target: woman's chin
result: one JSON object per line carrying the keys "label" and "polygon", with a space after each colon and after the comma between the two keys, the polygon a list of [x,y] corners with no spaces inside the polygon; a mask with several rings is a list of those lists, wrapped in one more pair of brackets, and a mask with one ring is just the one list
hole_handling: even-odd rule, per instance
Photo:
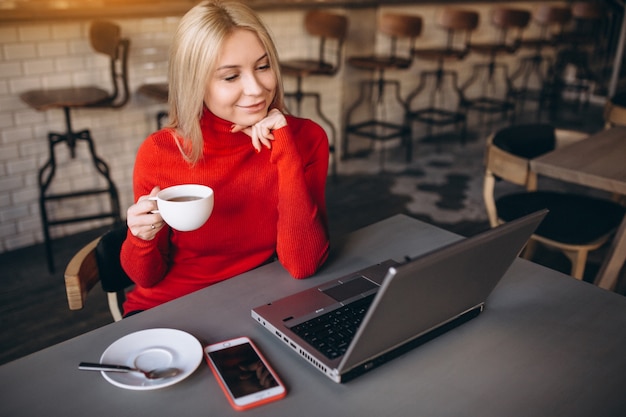
{"label": "woman's chin", "polygon": [[234,121],[235,124],[243,126],[251,126],[259,122],[265,117],[266,117],[267,113],[263,114],[259,113],[254,115],[249,115],[245,117],[239,117],[238,120]]}

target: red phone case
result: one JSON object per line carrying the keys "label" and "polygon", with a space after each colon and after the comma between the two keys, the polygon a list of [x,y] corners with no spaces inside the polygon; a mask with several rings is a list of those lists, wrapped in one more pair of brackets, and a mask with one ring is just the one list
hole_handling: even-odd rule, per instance
{"label": "red phone case", "polygon": [[[229,392],[229,390],[224,383],[213,363],[209,357],[209,353],[205,349],[204,351],[206,360],[214,376],[228,401],[235,410],[242,411],[246,410],[285,398],[287,391],[286,387],[282,381],[258,348],[252,341],[251,339],[247,338],[248,341],[266,367],[271,373],[278,384],[284,388],[283,393],[256,401],[250,404],[243,406],[237,405],[234,401]],[[226,343],[227,341],[218,342],[218,344]],[[239,338],[231,339],[232,341]]]}

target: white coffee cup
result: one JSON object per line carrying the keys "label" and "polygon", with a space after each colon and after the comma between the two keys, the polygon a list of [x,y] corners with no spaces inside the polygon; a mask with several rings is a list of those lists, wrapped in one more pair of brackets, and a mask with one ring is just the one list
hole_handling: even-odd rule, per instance
{"label": "white coffee cup", "polygon": [[170,187],[163,189],[154,197],[149,198],[157,202],[158,209],[153,213],[160,213],[164,221],[171,227],[179,231],[192,231],[201,227],[208,219],[212,212],[214,204],[214,193],[211,187],[197,184],[184,184]]}

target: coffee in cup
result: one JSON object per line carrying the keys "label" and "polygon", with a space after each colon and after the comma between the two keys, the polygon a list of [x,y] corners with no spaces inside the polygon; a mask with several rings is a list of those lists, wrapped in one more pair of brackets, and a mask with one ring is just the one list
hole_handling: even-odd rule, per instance
{"label": "coffee in cup", "polygon": [[160,213],[164,221],[172,228],[179,231],[192,231],[201,227],[208,219],[212,212],[214,204],[214,194],[211,188],[203,185],[195,184],[184,184],[166,188],[162,190],[154,197],[150,197],[150,199],[156,201],[158,209],[155,213]]}

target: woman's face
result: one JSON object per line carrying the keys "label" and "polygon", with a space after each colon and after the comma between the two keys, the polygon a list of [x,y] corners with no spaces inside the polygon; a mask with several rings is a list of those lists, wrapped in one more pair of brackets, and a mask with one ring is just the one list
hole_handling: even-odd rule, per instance
{"label": "woman's face", "polygon": [[275,74],[263,45],[254,32],[238,29],[226,38],[217,60],[216,70],[210,77],[205,91],[204,102],[208,109],[217,116],[238,125],[245,126],[250,126],[258,122],[267,115],[268,109],[275,96],[277,83]]}

